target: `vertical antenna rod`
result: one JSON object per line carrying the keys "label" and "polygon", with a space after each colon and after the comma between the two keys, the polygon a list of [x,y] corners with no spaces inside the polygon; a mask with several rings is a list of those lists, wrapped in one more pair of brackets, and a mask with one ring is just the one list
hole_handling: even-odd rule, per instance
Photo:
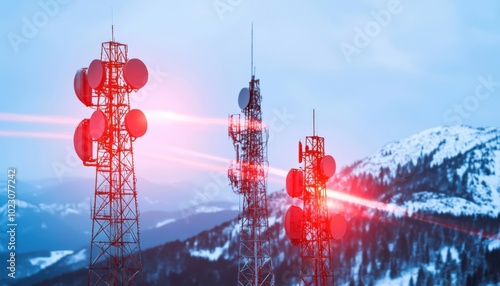
{"label": "vertical antenna rod", "polygon": [[113,10],[113,6],[111,7],[112,21],[112,39],[113,43],[115,41],[114,36],[114,19]]}
{"label": "vertical antenna rod", "polygon": [[252,21],[251,30],[251,75],[254,76],[254,72],[253,57],[253,23]]}
{"label": "vertical antenna rod", "polygon": [[316,132],[315,125],[315,109],[313,109],[313,136],[315,136],[315,130]]}

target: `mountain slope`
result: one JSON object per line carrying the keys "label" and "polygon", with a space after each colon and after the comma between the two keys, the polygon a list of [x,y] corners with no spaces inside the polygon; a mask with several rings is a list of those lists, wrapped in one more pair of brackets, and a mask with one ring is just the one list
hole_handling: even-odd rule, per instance
{"label": "mountain slope", "polygon": [[[389,284],[416,285],[461,285],[498,284],[500,280],[500,234],[498,194],[500,187],[497,179],[500,175],[498,129],[457,126],[433,128],[399,141],[388,144],[380,151],[341,170],[328,184],[329,188],[372,202],[378,206],[394,205],[405,212],[393,213],[389,207],[371,208],[372,204],[360,204],[358,200],[331,200],[330,213],[343,213],[348,223],[348,231],[342,240],[332,242],[334,276],[338,285],[385,285]],[[235,285],[237,277],[238,240],[239,222],[235,218],[185,240],[170,242],[143,252],[143,273],[146,285]],[[283,229],[283,218],[288,207],[293,204],[301,206],[301,201],[289,199],[284,190],[269,194],[270,224],[269,233],[271,240],[276,285],[297,285],[300,272],[300,249],[291,245]],[[81,269],[44,281],[39,285],[86,285],[86,271]]]}
{"label": "mountain slope", "polygon": [[480,214],[495,217],[500,214],[500,130],[493,128],[473,128],[465,126],[444,126],[430,129],[401,140],[387,144],[378,152],[343,169],[331,182],[329,186],[334,189],[338,189],[351,194],[401,206],[407,209],[410,213],[420,211],[466,215]]}

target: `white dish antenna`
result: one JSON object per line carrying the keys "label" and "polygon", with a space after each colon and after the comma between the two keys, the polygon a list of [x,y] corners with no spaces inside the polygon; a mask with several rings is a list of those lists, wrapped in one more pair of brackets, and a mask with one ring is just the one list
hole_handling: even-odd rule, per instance
{"label": "white dish antenna", "polygon": [[239,106],[242,110],[246,108],[249,105],[250,101],[250,93],[249,89],[245,87],[241,89],[238,98],[238,102]]}

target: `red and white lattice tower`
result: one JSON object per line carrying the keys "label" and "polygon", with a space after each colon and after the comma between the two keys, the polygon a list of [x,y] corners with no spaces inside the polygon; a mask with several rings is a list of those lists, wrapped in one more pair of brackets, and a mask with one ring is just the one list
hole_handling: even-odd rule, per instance
{"label": "red and white lattice tower", "polygon": [[259,82],[253,74],[248,88],[243,88],[240,92],[238,102],[244,116],[243,118],[238,114],[229,116],[229,135],[233,141],[236,152],[236,160],[228,171],[228,176],[232,187],[235,193],[243,195],[243,200],[239,217],[241,227],[240,231],[238,286],[263,285],[274,285],[274,276],[272,268],[270,239],[268,231],[268,219],[269,215],[266,190],[266,179],[268,166],[267,155],[267,130],[263,129],[261,106],[261,98]]}
{"label": "red and white lattice tower", "polygon": [[77,71],[74,84],[77,97],[87,106],[95,109],[90,119],[84,119],[75,130],[74,141],[76,151],[85,166],[96,166],[96,173],[93,205],[91,209],[92,229],[88,278],[88,285],[133,285],[142,283],[142,267],[140,247],[139,214],[137,200],[136,178],[134,168],[133,141],[146,133],[147,123],[144,113],[137,109],[130,110],[130,93],[144,87],[148,78],[148,71],[143,62],[138,59],[128,59],[128,46],[117,42],[111,41],[102,43],[100,59],[93,60],[88,68],[83,68]]}
{"label": "red and white lattice tower", "polygon": [[286,233],[293,245],[301,246],[301,269],[300,278],[303,285],[314,285],[319,286],[334,285],[330,239],[340,239],[345,232],[346,226],[345,221],[341,215],[329,217],[328,210],[326,181],[335,174],[336,166],[334,158],[329,155],[325,155],[324,138],[316,136],[313,131],[314,136],[306,136],[305,147],[299,141],[299,163],[303,163],[303,167],[299,169],[290,169],[286,179],[286,190],[291,197],[300,198],[303,202],[303,209],[298,206],[291,206],[285,216],[285,227]]}

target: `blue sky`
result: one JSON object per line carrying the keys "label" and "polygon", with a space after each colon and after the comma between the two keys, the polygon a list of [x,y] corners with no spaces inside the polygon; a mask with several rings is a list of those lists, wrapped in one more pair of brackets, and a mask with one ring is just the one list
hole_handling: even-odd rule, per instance
{"label": "blue sky", "polygon": [[[77,69],[88,66],[93,59],[100,58],[100,43],[110,40],[112,9],[116,40],[129,45],[129,57],[141,58],[149,68],[150,78],[145,90],[132,96],[132,108],[142,108],[149,120],[149,132],[134,143],[137,177],[159,182],[191,181],[201,185],[209,181],[212,173],[223,174],[234,154],[232,143],[227,136],[226,115],[239,112],[237,95],[250,79],[250,25],[254,23],[254,54],[257,78],[261,80],[264,120],[270,126],[269,161],[271,166],[283,170],[298,166],[296,150],[297,141],[311,134],[311,109],[316,108],[318,134],[326,138],[326,150],[343,166],[373,153],[386,143],[438,125],[463,124],[475,126],[499,126],[498,107],[500,103],[499,35],[500,19],[497,15],[500,5],[497,1],[481,1],[480,5],[467,1],[384,0],[348,1],[249,1],[241,0],[201,1],[113,1],[42,0],[38,1],[1,1],[0,6],[0,86],[0,170],[17,166],[20,180],[34,180],[44,178],[64,179],[71,176],[93,177],[95,170],[75,161],[72,139],[74,128],[81,119],[90,117],[93,111],[80,103],[73,92],[73,78]],[[190,116],[194,121],[157,116],[162,112]],[[281,177],[270,174],[270,188],[282,187]]]}

